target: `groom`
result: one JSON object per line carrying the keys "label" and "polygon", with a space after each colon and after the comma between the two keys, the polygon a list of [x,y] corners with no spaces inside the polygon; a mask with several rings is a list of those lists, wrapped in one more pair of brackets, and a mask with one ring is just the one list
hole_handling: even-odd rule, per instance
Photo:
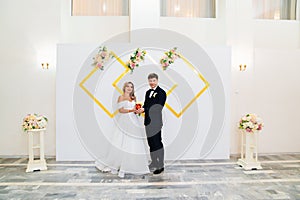
{"label": "groom", "polygon": [[149,166],[150,170],[153,171],[153,174],[161,174],[164,170],[164,149],[162,141],[161,130],[163,125],[162,118],[162,110],[165,104],[166,100],[166,93],[163,89],[158,86],[158,75],[154,73],[148,74],[148,82],[151,88],[146,93],[143,108],[139,109],[138,112],[139,113],[145,112],[145,116],[144,123],[146,130],[147,139],[150,149],[150,153],[152,162]]}

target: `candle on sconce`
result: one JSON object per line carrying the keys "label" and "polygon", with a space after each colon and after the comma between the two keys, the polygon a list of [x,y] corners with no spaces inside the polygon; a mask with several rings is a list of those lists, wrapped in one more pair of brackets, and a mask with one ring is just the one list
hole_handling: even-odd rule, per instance
{"label": "candle on sconce", "polygon": [[49,63],[45,62],[41,63],[43,69],[49,69]]}
{"label": "candle on sconce", "polygon": [[240,71],[245,71],[247,66],[246,64],[241,64],[239,65]]}

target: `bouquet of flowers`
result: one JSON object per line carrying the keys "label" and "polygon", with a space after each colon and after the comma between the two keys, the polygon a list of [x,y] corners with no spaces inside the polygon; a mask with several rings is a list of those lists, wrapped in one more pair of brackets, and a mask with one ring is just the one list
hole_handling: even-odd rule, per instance
{"label": "bouquet of flowers", "polygon": [[135,107],[136,109],[137,110],[141,108],[143,106],[139,103],[136,103]]}
{"label": "bouquet of flowers", "polygon": [[141,48],[137,48],[130,56],[129,62],[128,60],[126,63],[126,64],[131,71],[132,73],[136,66],[137,67],[138,67],[140,62],[144,61],[146,53],[146,51],[144,50],[139,49]]}
{"label": "bouquet of flowers", "polygon": [[160,59],[160,63],[164,71],[165,70],[169,67],[168,66],[175,62],[176,59],[181,57],[180,56],[179,53],[176,52],[177,48],[178,47],[174,47],[174,48],[164,53],[165,55]]}
{"label": "bouquet of flowers", "polygon": [[[136,103],[135,108],[137,110],[143,107],[142,106],[140,103]],[[139,116],[141,115],[139,114],[138,114]]]}
{"label": "bouquet of flowers", "polygon": [[104,70],[104,64],[110,60],[110,59],[114,57],[112,54],[113,53],[108,52],[108,51],[107,47],[103,46],[103,47],[100,46],[97,54],[93,57],[93,61],[94,61],[92,65],[93,66],[99,67],[102,70]]}
{"label": "bouquet of flowers", "polygon": [[25,131],[37,129],[42,129],[46,128],[48,120],[46,116],[35,114],[27,114],[23,120],[23,124],[22,125],[23,131]]}
{"label": "bouquet of flowers", "polygon": [[256,132],[261,131],[264,125],[262,121],[259,117],[254,114],[247,114],[241,118],[239,122],[239,129],[245,130],[247,132],[252,133]]}

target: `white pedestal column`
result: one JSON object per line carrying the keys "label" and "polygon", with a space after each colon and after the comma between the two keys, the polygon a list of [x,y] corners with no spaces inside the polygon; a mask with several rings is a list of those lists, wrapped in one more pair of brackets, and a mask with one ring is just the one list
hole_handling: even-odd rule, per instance
{"label": "white pedestal column", "polygon": [[238,161],[237,164],[247,170],[258,169],[262,169],[260,162],[258,160],[258,132],[254,133],[248,133],[244,131],[240,131],[242,132],[241,147],[241,157]]}
{"label": "white pedestal column", "polygon": [[[37,129],[35,130],[31,130],[27,131],[28,137],[28,145],[29,161],[27,167],[26,172],[32,172],[36,170],[47,170],[46,159],[45,161],[44,152],[44,131],[45,133],[46,129]],[[35,149],[39,149],[39,159],[34,159],[34,151]],[[39,135],[39,144],[34,144],[34,137],[37,135]]]}

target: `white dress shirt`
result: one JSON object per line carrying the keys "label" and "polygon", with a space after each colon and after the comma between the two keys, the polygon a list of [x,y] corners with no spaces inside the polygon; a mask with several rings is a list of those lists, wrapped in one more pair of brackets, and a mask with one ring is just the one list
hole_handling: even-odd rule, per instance
{"label": "white dress shirt", "polygon": [[[154,88],[153,89],[150,93],[149,98],[151,98],[154,92],[154,89],[155,91],[158,86],[157,86]],[[151,89],[152,89],[152,88],[151,87]]]}

